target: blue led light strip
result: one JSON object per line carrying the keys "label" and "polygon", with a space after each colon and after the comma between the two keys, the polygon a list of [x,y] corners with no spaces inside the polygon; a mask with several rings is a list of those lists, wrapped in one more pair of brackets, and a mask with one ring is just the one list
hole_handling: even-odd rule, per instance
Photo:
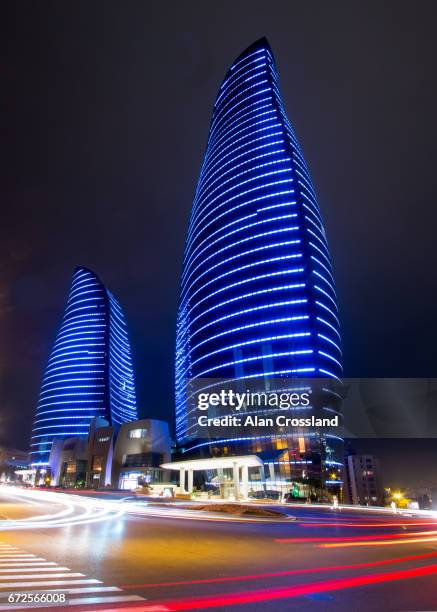
{"label": "blue led light strip", "polygon": [[196,380],[203,376],[214,376],[215,382],[259,378],[314,376],[340,379],[342,369],[338,312],[330,255],[316,194],[301,148],[283,107],[274,59],[266,41],[261,40],[236,59],[225,77],[215,102],[206,151],[198,182],[186,239],[177,325],[175,379],[177,440],[184,444],[197,436],[196,413],[190,405],[185,386],[187,380]]}
{"label": "blue led light strip", "polygon": [[130,347],[124,315],[116,299],[107,290],[92,271],[79,267],[74,274],[63,318],[43,378],[33,431],[32,457],[33,465],[47,465],[53,440],[74,436],[86,436],[91,419],[97,416],[105,418],[109,423],[120,424],[137,418],[134,378]]}

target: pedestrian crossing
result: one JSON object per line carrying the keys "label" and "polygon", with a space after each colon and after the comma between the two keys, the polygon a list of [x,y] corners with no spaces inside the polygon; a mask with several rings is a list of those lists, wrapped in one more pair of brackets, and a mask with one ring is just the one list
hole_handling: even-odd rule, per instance
{"label": "pedestrian crossing", "polygon": [[[19,549],[9,544],[0,542],[0,611],[7,610],[28,610],[46,607],[53,609],[65,609],[70,606],[92,606],[106,604],[145,601],[140,595],[128,595],[119,587],[105,585],[102,581],[71,570],[65,566]],[[48,603],[42,603],[39,598],[44,594],[50,594],[54,596],[55,601]],[[25,601],[18,599],[17,594],[28,596],[32,596],[32,601]],[[65,601],[56,601],[56,597],[65,595]]]}

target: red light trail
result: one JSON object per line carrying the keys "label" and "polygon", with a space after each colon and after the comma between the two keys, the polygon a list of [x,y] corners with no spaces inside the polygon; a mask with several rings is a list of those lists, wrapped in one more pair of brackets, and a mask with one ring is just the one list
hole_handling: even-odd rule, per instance
{"label": "red light trail", "polygon": [[378,528],[395,527],[403,527],[416,526],[420,527],[425,526],[437,526],[437,521],[429,522],[422,522],[418,521],[413,523],[398,522],[392,523],[384,523],[380,522],[370,523],[348,523],[339,521],[341,522],[330,523],[326,522],[314,523],[299,523],[299,527],[342,527],[365,528],[369,528],[374,527]]}
{"label": "red light trail", "polygon": [[215,596],[205,596],[187,599],[156,601],[152,601],[148,604],[134,605],[128,608],[122,608],[128,610],[140,610],[144,612],[154,612],[158,610],[162,612],[174,612],[185,610],[204,609],[282,599],[357,587],[428,576],[437,574],[437,563],[429,566],[383,573],[376,573],[314,582],[291,586],[240,592]]}
{"label": "red light trail", "polygon": [[402,533],[392,534],[370,535],[351,537],[337,537],[293,538],[276,538],[274,541],[281,544],[289,543],[310,542],[356,542],[365,541],[388,540],[397,540],[402,538],[421,537],[425,538],[431,536],[437,536],[437,531],[428,531],[424,532]]}
{"label": "red light trail", "polygon": [[427,553],[364,563],[329,566],[281,571],[257,574],[234,576],[206,579],[201,579],[185,581],[177,581],[154,583],[149,583],[120,585],[123,589],[146,588],[180,586],[187,586],[197,584],[208,584],[261,579],[310,573],[316,573],[332,571],[339,571],[353,569],[360,569],[419,560],[437,557],[437,552]]}

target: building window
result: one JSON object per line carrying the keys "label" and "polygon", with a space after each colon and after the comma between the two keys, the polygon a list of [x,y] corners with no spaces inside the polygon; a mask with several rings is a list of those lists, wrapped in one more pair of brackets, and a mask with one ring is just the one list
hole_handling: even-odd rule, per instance
{"label": "building window", "polygon": [[143,472],[127,471],[121,472],[119,482],[119,489],[128,489],[132,490],[140,486],[150,483],[161,483],[163,475],[161,469],[150,469]]}
{"label": "building window", "polygon": [[140,473],[126,473],[121,475],[119,482],[119,488],[126,490],[132,490],[138,488],[138,480],[141,475]]}
{"label": "building window", "polygon": [[92,471],[102,471],[103,465],[103,458],[100,456],[93,456],[92,463]]}
{"label": "building window", "polygon": [[128,435],[129,438],[145,438],[147,435],[147,429],[143,428],[137,428],[139,429],[135,429],[129,430]]}
{"label": "building window", "polygon": [[129,454],[123,457],[122,463],[123,467],[159,467],[163,460],[163,455],[160,453],[147,452],[145,453],[133,454]]}

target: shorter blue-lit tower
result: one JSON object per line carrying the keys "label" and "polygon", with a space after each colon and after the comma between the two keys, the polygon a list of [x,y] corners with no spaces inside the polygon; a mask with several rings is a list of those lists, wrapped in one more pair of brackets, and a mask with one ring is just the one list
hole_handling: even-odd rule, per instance
{"label": "shorter blue-lit tower", "polygon": [[88,269],[80,267],[75,270],[63,318],[44,373],[31,439],[31,462],[36,467],[47,467],[52,445],[55,440],[76,436],[86,436],[92,419],[96,417],[103,417],[117,430],[124,423],[137,419],[136,395],[131,351],[124,314],[116,298],[102,283],[95,273]]}

